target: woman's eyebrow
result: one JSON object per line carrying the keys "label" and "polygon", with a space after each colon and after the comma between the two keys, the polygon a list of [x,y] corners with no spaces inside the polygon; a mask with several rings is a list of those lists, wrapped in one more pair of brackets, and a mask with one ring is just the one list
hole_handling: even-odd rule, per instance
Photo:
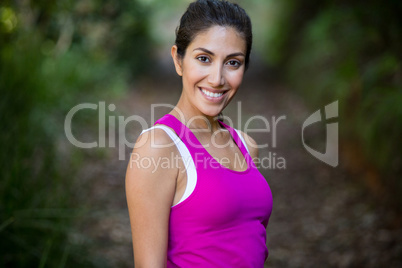
{"label": "woman's eyebrow", "polygon": [[[192,51],[199,50],[200,50],[213,56],[216,54],[211,51],[207,49],[200,47],[198,48],[196,48]],[[237,56],[243,56],[243,57],[245,56],[244,53],[240,52],[235,52],[237,53],[234,53],[227,55],[227,58]]]}
{"label": "woman's eyebrow", "polygon": [[200,47],[198,48],[196,48],[192,51],[199,50],[200,50],[206,53],[210,54],[214,56],[215,54],[211,51],[207,49]]}

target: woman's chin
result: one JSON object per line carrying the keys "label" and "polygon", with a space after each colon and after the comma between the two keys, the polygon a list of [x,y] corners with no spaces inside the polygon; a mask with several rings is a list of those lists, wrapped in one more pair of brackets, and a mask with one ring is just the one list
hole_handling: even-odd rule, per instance
{"label": "woman's chin", "polygon": [[220,115],[223,109],[205,109],[201,112],[206,116],[211,117],[215,117],[219,116],[219,113]]}

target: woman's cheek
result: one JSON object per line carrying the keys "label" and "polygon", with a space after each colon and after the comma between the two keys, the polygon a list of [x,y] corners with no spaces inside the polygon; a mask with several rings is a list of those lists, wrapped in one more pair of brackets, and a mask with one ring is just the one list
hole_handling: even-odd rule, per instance
{"label": "woman's cheek", "polygon": [[231,86],[236,88],[239,87],[242,81],[243,77],[243,73],[241,72],[236,72],[232,74],[231,73],[230,79],[230,83],[233,85]]}

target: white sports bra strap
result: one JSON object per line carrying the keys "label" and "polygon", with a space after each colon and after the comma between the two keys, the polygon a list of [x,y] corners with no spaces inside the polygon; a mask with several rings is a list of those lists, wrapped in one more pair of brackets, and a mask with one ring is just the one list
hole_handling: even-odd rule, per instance
{"label": "white sports bra strap", "polygon": [[243,144],[246,148],[248,153],[250,154],[249,150],[243,136],[239,130],[235,129],[235,130],[240,138]]}
{"label": "white sports bra strap", "polygon": [[140,135],[146,132],[155,128],[159,128],[164,130],[174,142],[180,154],[186,170],[187,176],[187,180],[185,192],[180,200],[175,206],[185,200],[194,191],[197,181],[197,174],[194,161],[187,147],[180,139],[174,131],[168,127],[163,125],[157,125],[150,128],[143,130]]}

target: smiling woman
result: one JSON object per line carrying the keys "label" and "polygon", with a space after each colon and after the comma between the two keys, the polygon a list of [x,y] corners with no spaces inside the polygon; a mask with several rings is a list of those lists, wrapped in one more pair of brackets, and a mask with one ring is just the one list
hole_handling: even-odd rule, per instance
{"label": "smiling woman", "polygon": [[[158,120],[152,128],[144,130],[136,142],[142,145],[134,148],[132,156],[141,161],[130,161],[126,176],[126,192],[132,230],[135,267],[263,267],[268,254],[266,243],[266,229],[272,209],[272,195],[268,184],[255,165],[254,161],[258,156],[256,142],[247,135],[227,125],[217,118],[235,95],[239,88],[248,65],[252,41],[251,22],[244,10],[237,5],[226,1],[210,0],[200,0],[190,4],[187,10],[182,17],[176,33],[176,41],[171,51],[176,71],[182,78],[182,94],[175,108],[168,114]],[[165,163],[157,167],[140,164],[145,163]]]}

